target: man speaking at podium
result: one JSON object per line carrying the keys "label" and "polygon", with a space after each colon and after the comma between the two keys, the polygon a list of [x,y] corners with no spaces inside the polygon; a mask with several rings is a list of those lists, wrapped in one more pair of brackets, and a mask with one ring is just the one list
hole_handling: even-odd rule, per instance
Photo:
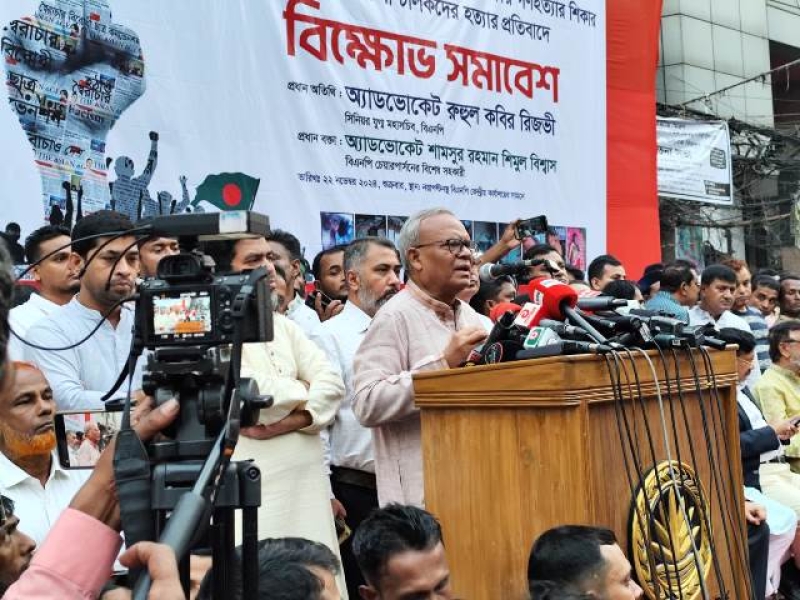
{"label": "man speaking at podium", "polygon": [[410,278],[406,288],[387,302],[375,316],[354,360],[354,389],[353,410],[361,424],[374,429],[375,464],[379,503],[383,506],[392,502],[422,506],[424,502],[420,417],[414,403],[412,375],[416,372],[452,368],[464,362],[473,348],[485,340],[487,334],[478,315],[469,305],[457,299],[457,294],[469,285],[473,258],[473,245],[462,223],[447,209],[429,209],[411,216],[403,226],[397,241],[403,264]]}

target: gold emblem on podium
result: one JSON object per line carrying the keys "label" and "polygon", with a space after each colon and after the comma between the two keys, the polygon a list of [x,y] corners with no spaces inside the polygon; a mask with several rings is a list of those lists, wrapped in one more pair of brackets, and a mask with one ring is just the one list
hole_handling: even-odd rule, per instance
{"label": "gold emblem on podium", "polygon": [[690,467],[676,461],[663,461],[649,472],[633,500],[629,536],[631,551],[631,558],[636,578],[650,600],[667,600],[673,598],[693,600],[701,597],[701,581],[705,581],[712,565],[710,535],[706,497],[700,482]]}

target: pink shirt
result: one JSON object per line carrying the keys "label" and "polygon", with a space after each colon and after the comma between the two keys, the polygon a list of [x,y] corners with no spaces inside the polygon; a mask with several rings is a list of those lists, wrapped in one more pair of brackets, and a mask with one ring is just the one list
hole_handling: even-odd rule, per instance
{"label": "pink shirt", "polygon": [[375,316],[355,356],[353,367],[353,410],[361,425],[374,428],[375,464],[379,501],[381,505],[394,502],[424,506],[420,416],[414,402],[412,374],[416,372],[449,368],[442,354],[454,332],[468,326],[482,326],[479,316],[468,304],[458,301],[454,308],[430,297],[412,282],[382,307]]}
{"label": "pink shirt", "polygon": [[29,567],[15,584],[10,587],[2,600],[90,600],[96,598],[112,573],[112,567],[121,547],[122,540],[119,534],[99,521],[75,509],[67,508],[57,521],[42,546],[37,550]]}

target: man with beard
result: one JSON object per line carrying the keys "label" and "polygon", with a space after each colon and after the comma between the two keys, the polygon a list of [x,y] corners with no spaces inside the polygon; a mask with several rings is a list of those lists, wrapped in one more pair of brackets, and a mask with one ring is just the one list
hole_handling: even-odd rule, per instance
{"label": "man with beard", "polygon": [[33,538],[37,544],[41,544],[54,523],[89,476],[90,471],[62,470],[55,452],[56,440],[54,425],[56,406],[51,389],[41,370],[28,363],[14,362],[11,376],[4,378],[7,387],[0,392],[0,486],[7,497],[14,501],[21,529]]}
{"label": "man with beard", "polygon": [[[29,330],[28,339],[46,350],[29,346],[25,350],[26,359],[38,365],[45,374],[52,388],[59,410],[103,408],[102,397],[112,386],[127,362],[131,346],[134,310],[123,301],[132,295],[139,270],[139,254],[134,233],[127,233],[134,228],[127,216],[112,211],[102,210],[83,218],[73,228],[72,260],[75,265],[84,264],[79,293],[68,303],[56,310]],[[132,389],[138,390],[140,383],[136,377]]]}
{"label": "man with beard", "polygon": [[[25,244],[25,253],[29,264],[42,261],[32,269],[31,273],[39,285],[38,293],[32,294],[25,303],[11,310],[9,317],[10,326],[16,335],[25,340],[28,329],[58,308],[70,302],[80,288],[79,274],[81,265],[71,261],[70,236],[69,230],[61,226],[47,225],[36,230],[27,237]],[[19,338],[12,334],[9,340],[9,355],[11,359],[22,360],[25,355],[25,345]]]}
{"label": "man with beard", "polygon": [[[384,238],[368,237],[355,240],[344,249],[343,263],[347,288],[347,300],[341,313],[324,322],[321,327],[328,335],[325,348],[332,363],[338,367],[344,379],[346,394],[335,420],[328,430],[329,454],[332,490],[335,497],[341,504],[334,503],[338,517],[345,518],[353,531],[378,504],[371,431],[360,424],[353,413],[353,359],[378,309],[400,290],[400,261],[398,253],[393,244]],[[358,589],[364,582],[351,550],[351,541],[347,540],[340,547],[349,596],[358,599]]]}
{"label": "man with beard", "polygon": [[386,303],[372,321],[353,362],[353,410],[361,425],[374,428],[375,462],[379,501],[383,505],[392,502],[424,506],[424,495],[420,414],[414,403],[413,375],[418,372],[454,368],[464,362],[475,347],[486,339],[487,333],[476,311],[456,297],[470,283],[474,246],[462,222],[450,210],[435,208],[414,214],[404,223],[397,244],[410,281],[405,288]]}
{"label": "man with beard", "polygon": [[[324,471],[324,452],[320,434],[334,419],[345,390],[341,378],[320,349],[304,335],[300,326],[281,314],[273,313],[274,338],[272,342],[244,344],[242,353],[241,376],[253,378],[262,392],[272,395],[273,403],[269,408],[260,410],[258,425],[243,428],[234,455],[235,460],[254,460],[261,471],[261,507],[258,513],[258,537],[300,537],[326,544],[338,558],[339,550],[330,500],[330,486]],[[203,250],[212,257],[220,271],[238,272],[265,266],[273,282],[275,267],[270,260],[271,244],[262,237],[232,241],[207,242]],[[344,581],[339,581],[340,589],[344,590]]]}
{"label": "man with beard", "polygon": [[[346,245],[339,245],[322,251],[316,255],[312,263],[312,271],[315,278],[317,291],[323,294],[321,302],[329,302],[333,300],[337,300],[343,303],[348,298],[348,290],[343,263]],[[307,305],[314,304],[318,301],[314,293],[305,300]],[[312,308],[316,309],[316,304]]]}

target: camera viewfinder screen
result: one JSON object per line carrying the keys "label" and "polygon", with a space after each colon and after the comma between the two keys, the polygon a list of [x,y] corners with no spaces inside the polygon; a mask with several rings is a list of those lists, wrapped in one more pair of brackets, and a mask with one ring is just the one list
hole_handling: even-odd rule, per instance
{"label": "camera viewfinder screen", "polygon": [[211,298],[207,292],[188,292],[169,297],[153,297],[153,325],[155,335],[163,339],[199,339],[206,338],[212,331]]}

